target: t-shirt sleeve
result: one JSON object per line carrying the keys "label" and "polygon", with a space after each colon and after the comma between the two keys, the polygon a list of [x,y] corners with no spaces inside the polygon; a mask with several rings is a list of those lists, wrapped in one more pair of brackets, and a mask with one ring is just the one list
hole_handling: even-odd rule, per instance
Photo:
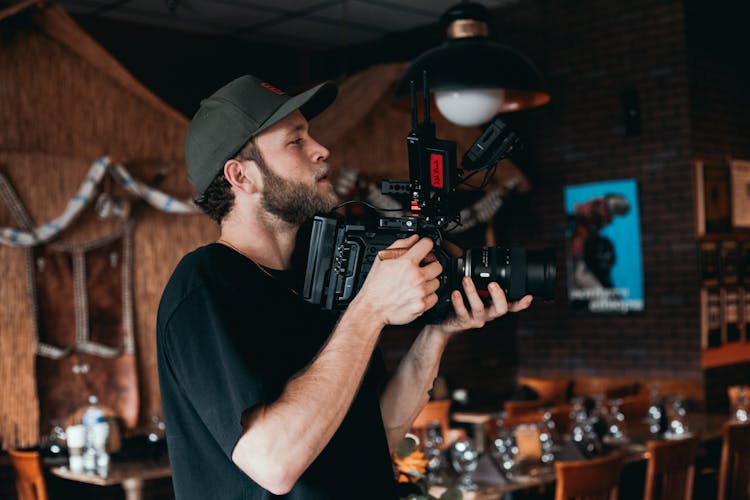
{"label": "t-shirt sleeve", "polygon": [[242,432],[241,415],[246,410],[268,402],[268,375],[261,360],[252,358],[262,356],[260,348],[254,353],[238,348],[237,335],[252,335],[254,332],[236,332],[228,322],[233,314],[222,314],[221,306],[212,300],[205,291],[199,289],[191,292],[172,315],[167,323],[161,340],[168,367],[177,384],[205,426],[229,458]]}

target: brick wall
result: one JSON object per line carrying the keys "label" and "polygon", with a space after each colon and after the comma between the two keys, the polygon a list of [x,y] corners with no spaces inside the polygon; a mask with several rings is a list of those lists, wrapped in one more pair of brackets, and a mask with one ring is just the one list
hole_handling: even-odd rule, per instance
{"label": "brick wall", "polygon": [[[748,3],[734,2],[719,10],[700,1],[593,2],[595,1],[538,2],[503,16],[504,33],[520,45],[531,42],[524,35],[524,23],[541,23],[545,36],[533,37],[541,43],[524,48],[548,75],[555,101],[538,120],[534,173],[536,188],[527,204],[531,207],[516,235],[524,243],[556,244],[560,249],[561,282],[560,297],[564,297],[565,274],[561,235],[564,230],[562,188],[567,185],[614,179],[635,178],[639,185],[646,313],[638,317],[576,317],[569,315],[564,298],[553,304],[536,305],[535,314],[522,316],[518,328],[520,369],[525,374],[579,374],[701,378],[699,332],[698,283],[695,240],[692,160],[698,158],[750,157],[750,99],[746,91],[749,81],[741,25],[747,18]],[[630,137],[625,135],[620,92],[631,85],[639,92],[643,133]]]}
{"label": "brick wall", "polygon": [[[694,235],[687,53],[686,49],[685,10],[681,1],[606,2],[582,0],[577,1],[525,3],[499,20],[505,40],[527,52],[549,78],[554,100],[531,131],[536,145],[533,173],[535,188],[515,232],[517,242],[558,247],[559,298],[555,303],[534,305],[534,313],[521,315],[518,328],[520,372],[529,375],[579,375],[672,377],[695,378],[701,377],[696,261]],[[630,178],[637,179],[639,188],[646,313],[638,316],[575,317],[569,313],[565,290],[563,187],[569,185]],[[638,90],[643,130],[636,136],[625,135],[621,94],[629,86]],[[527,37],[529,31],[539,36]]]}

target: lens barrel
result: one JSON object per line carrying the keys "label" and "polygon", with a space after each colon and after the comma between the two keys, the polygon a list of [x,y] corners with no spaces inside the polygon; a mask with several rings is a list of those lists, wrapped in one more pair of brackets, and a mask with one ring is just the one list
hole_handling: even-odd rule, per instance
{"label": "lens barrel", "polygon": [[486,291],[489,283],[495,281],[503,288],[508,300],[513,301],[520,299],[525,295],[530,294],[537,298],[548,299],[554,298],[556,279],[556,263],[554,249],[534,250],[527,250],[521,247],[481,247],[467,250],[463,256],[456,260],[456,283],[460,283],[461,276],[471,276],[478,291]]}

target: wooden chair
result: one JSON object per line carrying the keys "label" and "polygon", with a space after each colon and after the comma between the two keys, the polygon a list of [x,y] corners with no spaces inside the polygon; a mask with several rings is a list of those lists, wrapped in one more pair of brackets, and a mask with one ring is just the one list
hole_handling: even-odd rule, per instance
{"label": "wooden chair", "polygon": [[524,385],[533,389],[538,395],[541,400],[549,402],[553,404],[557,404],[565,402],[569,386],[573,383],[568,378],[547,378],[525,377],[520,376],[517,381],[518,385]]}
{"label": "wooden chair", "polygon": [[425,434],[428,425],[432,422],[439,422],[441,426],[444,446],[448,446],[449,442],[449,438],[448,434],[450,422],[450,412],[451,400],[439,400],[435,401],[429,401],[423,409],[418,415],[412,425],[412,429],[421,434]]}
{"label": "wooden chair", "polygon": [[508,416],[506,415],[502,420],[503,427],[510,430],[520,425],[527,424],[535,424],[543,422],[543,413],[536,411],[538,412],[519,414],[521,415]]}
{"label": "wooden chair", "polygon": [[740,390],[743,390],[745,398],[750,398],[750,390],[747,386],[739,385],[735,385],[727,387],[727,394],[729,402],[729,409],[730,413],[733,413],[735,409],[734,406],[735,401],[739,398]]}
{"label": "wooden chair", "polygon": [[742,423],[728,422],[724,427],[724,434],[720,465],[718,495],[718,500],[737,500],[750,498],[750,422]]}
{"label": "wooden chair", "polygon": [[615,454],[606,457],[580,461],[560,462],[555,462],[556,484],[555,500],[583,499],[590,500],[617,500],[620,475],[622,467],[622,455]]}
{"label": "wooden chair", "polygon": [[644,500],[688,500],[692,499],[696,452],[699,442],[698,437],[694,437],[679,440],[665,441],[647,441],[647,452],[648,460],[644,496]]}
{"label": "wooden chair", "polygon": [[572,423],[571,420],[571,414],[574,406],[571,404],[565,404],[556,406],[549,409],[551,419],[555,424],[556,430],[561,436],[570,432]]}
{"label": "wooden chair", "polygon": [[510,401],[512,400],[505,401],[504,405],[505,415],[510,418],[530,414],[538,413],[540,409],[542,409],[545,404],[543,400],[536,399],[538,400],[524,401]]}
{"label": "wooden chair", "polygon": [[48,496],[42,470],[39,453],[35,451],[26,451],[10,450],[8,451],[16,476],[16,487],[19,500],[48,500]]}
{"label": "wooden chair", "polygon": [[[730,408],[733,403],[737,398],[739,394],[740,388],[743,387],[739,385],[735,385],[733,386],[729,386],[727,389],[727,395],[729,400]],[[747,396],[750,397],[750,393],[748,393]]]}
{"label": "wooden chair", "polygon": [[649,408],[651,403],[649,394],[645,392],[642,392],[638,394],[621,398],[621,403],[619,407],[620,412],[625,416],[626,422],[638,422],[642,421],[647,417]]}
{"label": "wooden chair", "polygon": [[595,377],[577,377],[574,381],[573,390],[574,396],[582,396],[589,397],[601,394],[607,399],[621,398],[639,392],[639,383],[634,379],[627,378]]}

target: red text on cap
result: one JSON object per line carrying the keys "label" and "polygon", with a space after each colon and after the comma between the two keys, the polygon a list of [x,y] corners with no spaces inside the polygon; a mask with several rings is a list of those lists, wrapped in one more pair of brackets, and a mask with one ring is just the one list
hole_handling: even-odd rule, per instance
{"label": "red text on cap", "polygon": [[286,93],[285,92],[266,82],[261,82],[261,86],[269,90],[278,95],[283,95]]}

